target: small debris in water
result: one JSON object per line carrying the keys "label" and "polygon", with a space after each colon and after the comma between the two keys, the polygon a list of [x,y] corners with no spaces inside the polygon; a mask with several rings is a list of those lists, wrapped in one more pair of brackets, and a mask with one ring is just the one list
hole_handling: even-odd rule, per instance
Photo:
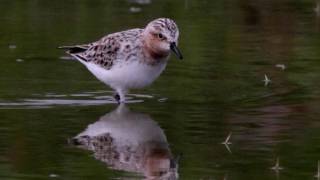
{"label": "small debris in water", "polygon": [[8,46],[10,50],[11,49],[16,49],[17,47],[18,46],[12,44]]}
{"label": "small debris in water", "polygon": [[265,82],[265,86],[269,86],[268,85],[271,81],[265,73],[264,78],[263,82],[264,81]]}
{"label": "small debris in water", "polygon": [[57,174],[50,174],[49,177],[52,178],[58,178],[60,176]]}
{"label": "small debris in water", "polygon": [[232,152],[229,146],[229,145],[233,143],[230,142],[231,135],[232,137],[232,133],[231,131],[227,137],[224,142],[220,143],[223,144],[225,146],[228,151],[228,152],[232,154]]}
{"label": "small debris in water", "polygon": [[276,64],[275,67],[280,68],[280,69],[285,70],[286,68],[287,67],[283,64]]}
{"label": "small debris in water", "polygon": [[162,98],[158,99],[158,102],[163,102],[167,101],[168,98]]}
{"label": "small debris in water", "polygon": [[141,12],[142,9],[139,7],[130,7],[129,11],[132,13],[136,13]]}
{"label": "small debris in water", "polygon": [[314,176],[315,178],[320,179],[320,161],[318,160],[317,174]]}
{"label": "small debris in water", "polygon": [[21,59],[16,59],[16,62],[23,62],[25,60]]}
{"label": "small debris in water", "polygon": [[225,148],[227,149],[230,154],[232,154],[232,152],[228,144],[224,144]]}
{"label": "small debris in water", "polygon": [[283,169],[280,165],[279,157],[277,157],[275,166],[271,167],[270,169],[274,170],[274,171],[278,172]]}
{"label": "small debris in water", "polygon": [[231,135],[232,137],[232,133],[231,131],[227,137],[224,142],[220,143],[222,144],[227,145],[233,144],[230,142]]}

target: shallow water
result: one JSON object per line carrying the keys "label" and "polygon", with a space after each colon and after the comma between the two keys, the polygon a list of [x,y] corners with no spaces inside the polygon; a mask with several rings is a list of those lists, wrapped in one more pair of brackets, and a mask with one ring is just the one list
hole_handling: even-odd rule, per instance
{"label": "shallow water", "polygon": [[[170,179],[259,179],[264,180],[283,179],[313,179],[317,172],[317,162],[320,158],[320,119],[320,90],[319,85],[320,73],[320,17],[315,1],[307,0],[285,1],[255,1],[246,0],[228,1],[158,1],[154,0],[106,1],[95,0],[91,1],[16,1],[2,0],[0,4],[1,19],[0,54],[1,64],[0,81],[0,179],[135,179],[160,175]],[[180,29],[180,49],[186,59],[179,61],[172,57],[166,70],[153,85],[145,89],[132,91],[128,96],[127,110],[121,112],[112,99],[113,92],[97,80],[79,63],[74,61],[56,48],[60,45],[91,42],[107,33],[145,25],[150,19],[165,16],[175,19]],[[283,170],[278,171],[271,170],[278,157]],[[101,135],[91,134],[76,140],[86,129]],[[230,133],[231,145],[221,144]],[[265,75],[272,80],[267,85],[264,81]]]}

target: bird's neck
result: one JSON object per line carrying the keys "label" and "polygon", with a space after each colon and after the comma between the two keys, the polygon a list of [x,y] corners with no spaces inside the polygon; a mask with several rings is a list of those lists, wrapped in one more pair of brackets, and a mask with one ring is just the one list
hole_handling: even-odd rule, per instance
{"label": "bird's neck", "polygon": [[143,40],[142,44],[143,48],[143,52],[144,54],[147,58],[150,64],[157,64],[168,59],[170,52],[159,50],[155,44],[154,43],[152,39],[146,39],[148,40]]}

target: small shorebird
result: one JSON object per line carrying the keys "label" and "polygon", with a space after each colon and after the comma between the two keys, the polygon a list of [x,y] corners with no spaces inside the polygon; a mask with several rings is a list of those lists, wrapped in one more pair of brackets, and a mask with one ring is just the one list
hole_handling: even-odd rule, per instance
{"label": "small shorebird", "polygon": [[142,88],[152,83],[161,73],[165,69],[171,50],[175,53],[179,59],[182,59],[182,55],[177,47],[178,42],[179,32],[177,25],[173,20],[166,18],[160,18],[152,21],[143,29],[138,28],[110,34],[93,43],[70,46],[62,46],[58,48],[67,49],[66,53],[70,54],[87,67],[89,71],[101,81],[108,85],[116,91],[115,99],[119,102],[125,102],[125,95],[129,89]]}

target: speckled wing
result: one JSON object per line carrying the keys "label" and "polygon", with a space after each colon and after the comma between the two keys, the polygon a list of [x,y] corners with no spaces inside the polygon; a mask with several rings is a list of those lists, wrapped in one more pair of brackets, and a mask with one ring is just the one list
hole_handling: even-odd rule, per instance
{"label": "speckled wing", "polygon": [[[66,52],[79,60],[88,63],[94,63],[108,70],[110,69],[119,61],[127,59],[126,55],[130,49],[135,49],[139,44],[139,38],[143,30],[141,29],[133,29],[124,31],[108,35],[93,43],[83,45],[69,46],[64,46],[59,48],[69,49]],[[129,54],[132,56],[132,53]]]}

